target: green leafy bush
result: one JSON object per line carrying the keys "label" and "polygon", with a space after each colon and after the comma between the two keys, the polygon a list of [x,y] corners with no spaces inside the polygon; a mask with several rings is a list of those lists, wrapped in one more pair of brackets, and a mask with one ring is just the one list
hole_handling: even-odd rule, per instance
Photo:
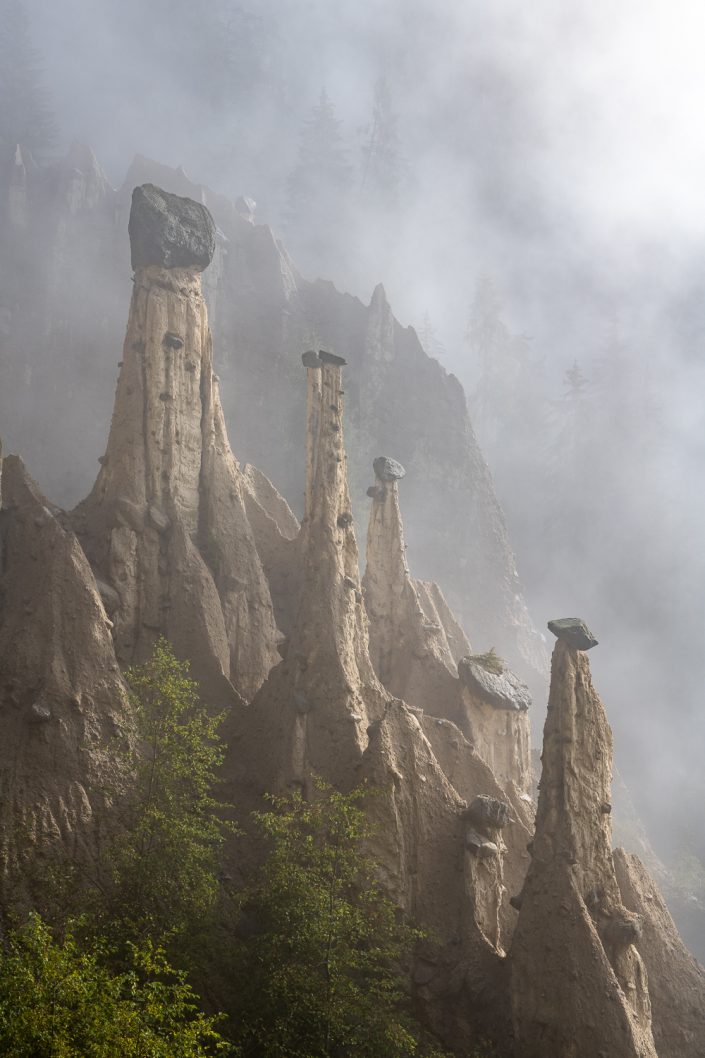
{"label": "green leafy bush", "polygon": [[213,796],[224,751],[217,731],[222,717],[210,715],[199,702],[198,685],[188,676],[188,664],[178,661],[166,640],[160,638],[148,663],[128,670],[127,677],[136,726],[135,749],[130,763],[134,776],[132,791],[124,803],[121,829],[104,850],[92,879],[93,896],[99,931],[131,939],[147,936],[160,940],[192,934],[210,913],[217,901],[219,864],[228,825],[223,818],[223,805]]}
{"label": "green leafy bush", "polygon": [[48,926],[34,914],[23,928],[14,932],[0,958],[0,1054],[21,1058],[202,1058],[234,1052],[216,1029],[217,1020],[197,1011],[196,998],[183,976],[168,965],[163,950],[148,943],[130,947],[130,969],[115,976],[104,965],[105,952],[99,947],[92,951],[83,951],[70,931],[60,943],[54,939]]}
{"label": "green leafy bush", "polygon": [[309,802],[297,794],[270,798],[271,810],[255,814],[258,828],[269,843],[269,854],[250,887],[243,893],[230,971],[233,1032],[245,1058],[316,1058],[321,1057],[398,1058],[416,1053],[418,1045],[412,1020],[404,1013],[407,1002],[402,966],[419,934],[405,925],[375,879],[375,865],[360,849],[370,830],[360,804],[366,793],[360,789],[346,796],[320,784],[315,799]]}

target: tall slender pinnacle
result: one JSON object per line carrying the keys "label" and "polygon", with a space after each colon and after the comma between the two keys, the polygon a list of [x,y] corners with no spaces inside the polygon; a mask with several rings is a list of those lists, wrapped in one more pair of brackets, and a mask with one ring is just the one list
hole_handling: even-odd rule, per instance
{"label": "tall slender pinnacle", "polygon": [[305,785],[314,773],[340,785],[353,784],[367,744],[369,724],[382,716],[388,697],[374,673],[369,655],[367,620],[359,579],[359,558],[352,517],[343,434],[342,358],[326,353],[305,353],[303,359],[307,371],[306,512],[299,538],[299,596],[283,662],[272,673],[242,720],[242,736],[232,760],[233,771],[242,770],[245,757],[257,759],[257,782],[262,791],[298,783]]}
{"label": "tall slender pinnacle", "polygon": [[232,687],[250,699],[276,661],[276,631],[269,591],[245,512],[241,472],[229,446],[213,365],[212,344],[200,276],[213,254],[216,233],[210,215],[203,205],[148,185],[135,189],[130,219],[134,288],[108,444],[93,491],[74,513],[74,522],[95,569],[112,591],[116,649],[123,663],[146,657],[159,633],[168,636],[178,653],[190,660],[207,696],[222,703],[234,699]]}
{"label": "tall slender pinnacle", "polygon": [[640,920],[623,906],[611,851],[610,796],[613,740],[602,703],[592,685],[587,655],[560,637],[554,649],[548,712],[544,730],[543,768],[531,864],[521,899],[519,918],[511,950],[513,1021],[518,1053],[529,1058],[568,1054],[573,1058],[657,1058],[651,1028],[651,1011],[645,967],[634,945],[640,933]]}
{"label": "tall slender pinnacle", "polygon": [[[461,692],[456,666],[443,623],[447,612],[440,590],[434,585],[419,586],[412,578],[407,562],[402,519],[399,504],[398,483],[405,474],[403,466],[386,456],[374,460],[375,484],[367,491],[372,500],[367,538],[366,567],[363,583],[370,630],[370,653],[375,670],[385,687],[394,695],[437,716],[459,722],[461,714]],[[466,639],[463,644],[470,650]]]}

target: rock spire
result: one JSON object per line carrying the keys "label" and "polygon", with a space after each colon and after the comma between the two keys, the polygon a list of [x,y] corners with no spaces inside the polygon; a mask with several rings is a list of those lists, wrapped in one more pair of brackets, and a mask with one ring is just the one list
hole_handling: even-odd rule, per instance
{"label": "rock spire", "polygon": [[450,636],[463,652],[470,650],[470,645],[452,616],[438,586],[420,586],[412,579],[407,562],[402,520],[399,505],[398,482],[405,474],[404,468],[396,461],[383,456],[374,460],[375,484],[367,491],[372,500],[367,536],[366,565],[363,587],[370,628],[370,652],[375,671],[389,692],[410,704],[459,723],[461,716],[460,688],[457,677],[457,667],[445,625],[449,625]]}
{"label": "rock spire", "polygon": [[370,627],[370,654],[377,674],[388,691],[437,718],[445,718],[458,726],[490,767],[501,784],[509,788],[515,801],[529,789],[531,778],[530,759],[529,690],[493,651],[483,655],[470,654],[470,643],[449,608],[437,584],[413,580],[408,566],[399,501],[399,483],[406,471],[397,461],[383,455],[374,460],[375,484],[367,491],[372,500],[367,541],[367,562],[363,586]]}
{"label": "rock spire", "polygon": [[109,439],[94,489],[73,514],[73,521],[97,574],[106,585],[118,656],[123,664],[144,658],[161,632],[181,655],[189,658],[207,697],[222,703],[254,695],[276,659],[276,630],[270,594],[245,511],[242,474],[229,446],[213,365],[212,343],[199,275],[213,254],[214,226],[206,207],[147,185],[134,190],[130,232],[136,275]]}
{"label": "rock spire", "polygon": [[[286,659],[274,670],[243,719],[242,744],[235,745],[232,767],[242,775],[245,765],[260,793],[294,783],[305,786],[314,773],[340,785],[353,785],[368,741],[368,726],[383,715],[387,697],[374,672],[369,658],[367,621],[359,579],[359,561],[350,502],[343,437],[342,360],[329,354],[305,353],[303,359],[307,375],[307,405],[305,514],[297,544],[299,594],[284,651]],[[251,755],[262,762],[252,773]]]}
{"label": "rock spire", "polygon": [[643,925],[638,945],[649,975],[649,990],[652,1006],[654,1036],[659,1058],[701,1058],[705,1036],[705,971],[686,948],[658,887],[636,855],[619,848],[614,851],[615,869],[622,899],[628,910],[638,915]]}
{"label": "rock spire", "polygon": [[641,920],[624,906],[617,881],[611,849],[610,799],[613,740],[602,703],[592,685],[587,655],[560,637],[553,652],[550,696],[544,732],[543,767],[531,864],[520,902],[519,918],[511,950],[511,987],[516,1053],[525,1058],[566,1055],[578,1058],[657,1058],[651,1028],[651,1011],[646,970],[635,945],[641,931]]}

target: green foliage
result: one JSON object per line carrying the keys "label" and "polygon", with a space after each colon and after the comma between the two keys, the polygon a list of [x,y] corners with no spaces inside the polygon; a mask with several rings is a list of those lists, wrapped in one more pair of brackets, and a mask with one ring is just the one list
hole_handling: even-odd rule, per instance
{"label": "green foliage", "polygon": [[270,844],[269,855],[243,898],[231,975],[234,1033],[245,1057],[316,1058],[323,1056],[389,1058],[414,1054],[418,1046],[410,1021],[403,1012],[406,999],[401,966],[419,934],[402,923],[394,906],[383,894],[375,878],[375,865],[360,849],[370,831],[361,807],[364,790],[345,795],[319,784],[316,798],[308,803],[298,794],[270,799],[271,810],[256,814],[256,824]]}
{"label": "green foliage", "polygon": [[0,1053],[18,1058],[151,1058],[204,1058],[233,1051],[216,1029],[216,1020],[197,1012],[195,996],[181,974],[170,968],[161,949],[148,943],[130,948],[131,966],[126,972],[114,976],[104,965],[104,951],[83,951],[70,933],[59,943],[39,917],[33,915],[25,927],[12,935],[6,950],[0,956]]}
{"label": "green foliage", "polygon": [[163,637],[157,643],[150,661],[127,671],[127,677],[138,735],[131,763],[134,774],[133,790],[127,804],[121,835],[105,850],[94,878],[99,927],[127,939],[145,936],[156,938],[191,933],[207,918],[217,901],[219,866],[225,835],[230,826],[222,819],[223,805],[212,796],[224,751],[217,731],[222,717],[212,717],[199,702],[197,684],[188,676],[188,665],[175,657],[168,643]]}
{"label": "green foliage", "polygon": [[0,0],[0,130],[0,154],[13,149],[18,144],[37,155],[51,147],[55,139],[54,121],[48,105],[46,92],[41,82],[41,69],[38,55],[31,42],[28,16],[22,0]]}

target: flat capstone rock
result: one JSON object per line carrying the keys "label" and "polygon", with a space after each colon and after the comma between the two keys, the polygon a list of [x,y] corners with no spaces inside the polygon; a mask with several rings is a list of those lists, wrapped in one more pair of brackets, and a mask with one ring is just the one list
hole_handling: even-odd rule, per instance
{"label": "flat capstone rock", "polygon": [[[496,655],[471,655],[461,659],[457,666],[460,680],[472,694],[495,709],[520,712],[528,710],[531,704],[531,697],[528,687],[512,673]],[[488,657],[492,657],[492,663],[488,665]]]}
{"label": "flat capstone rock", "polygon": [[586,651],[597,645],[598,642],[584,622],[578,618],[567,618],[548,621],[548,628],[557,638],[562,640],[574,649]]}
{"label": "flat capstone rock", "polygon": [[133,270],[152,265],[168,268],[186,268],[201,272],[209,265],[214,255],[216,243],[216,230],[212,216],[204,205],[191,199],[168,193],[151,183],[134,188],[128,228],[131,246],[131,261]]}
{"label": "flat capstone rock", "polygon": [[319,358],[322,363],[340,367],[344,366],[348,363],[344,358],[332,353],[323,350],[319,350]]}
{"label": "flat capstone rock", "polygon": [[397,461],[385,456],[379,456],[373,460],[373,468],[376,475],[382,482],[390,482],[402,479],[406,473],[405,468]]}
{"label": "flat capstone rock", "polygon": [[314,350],[307,350],[302,355],[302,363],[307,368],[313,368],[320,369],[322,365],[318,353]]}

